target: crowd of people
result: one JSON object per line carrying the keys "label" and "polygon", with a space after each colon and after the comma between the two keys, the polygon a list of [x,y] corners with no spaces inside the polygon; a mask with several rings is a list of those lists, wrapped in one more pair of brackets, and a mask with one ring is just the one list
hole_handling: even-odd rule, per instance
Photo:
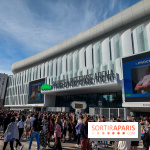
{"label": "crowd of people", "polygon": [[[4,144],[3,149],[4,150],[6,149],[8,143],[10,143],[11,150],[17,150],[18,144],[21,150],[23,150],[24,146],[21,142],[21,138],[25,137],[24,138],[29,141],[29,146],[26,150],[31,150],[32,144],[33,139],[36,138],[37,144],[37,150],[41,149],[45,150],[47,146],[54,150],[61,150],[62,148],[61,142],[70,142],[74,141],[76,147],[81,148],[81,150],[91,150],[93,146],[98,148],[99,143],[95,141],[91,141],[88,137],[88,122],[106,122],[106,118],[104,116],[100,118],[100,116],[91,116],[87,114],[76,114],[72,112],[69,113],[65,112],[51,112],[45,111],[41,112],[25,111],[14,111],[0,110],[0,128],[3,129]],[[127,121],[138,121],[141,126],[141,137],[143,145],[146,149],[149,149],[150,141],[150,119],[145,117],[133,118],[129,116],[127,119]],[[139,141],[119,141],[117,144],[118,149],[123,150],[130,150],[134,149],[136,150],[138,145],[139,145]],[[120,118],[122,117],[115,118],[114,116],[111,121],[114,122],[120,122],[125,121]],[[104,147],[108,147],[108,141],[104,141],[103,144]],[[115,141],[110,141],[110,144],[116,143]],[[54,144],[49,145],[52,140]],[[13,143],[16,142],[16,145]]]}

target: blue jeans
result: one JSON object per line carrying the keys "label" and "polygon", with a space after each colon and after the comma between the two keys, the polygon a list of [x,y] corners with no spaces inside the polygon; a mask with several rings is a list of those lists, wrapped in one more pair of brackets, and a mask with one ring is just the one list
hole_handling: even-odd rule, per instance
{"label": "blue jeans", "polygon": [[37,145],[37,150],[39,150],[40,146],[39,137],[39,131],[32,131],[30,139],[29,148],[30,149],[31,149],[33,138],[36,137]]}
{"label": "blue jeans", "polygon": [[104,141],[104,145],[107,146],[108,145],[107,141]]}

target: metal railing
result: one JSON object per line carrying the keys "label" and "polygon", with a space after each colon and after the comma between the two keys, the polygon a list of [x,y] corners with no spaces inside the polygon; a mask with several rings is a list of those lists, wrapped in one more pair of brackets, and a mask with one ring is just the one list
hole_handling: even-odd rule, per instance
{"label": "metal railing", "polygon": [[101,119],[104,115],[107,121],[108,121],[112,120],[113,116],[116,118],[120,116],[122,120],[126,120],[126,108],[104,108],[94,107],[90,107],[89,110],[89,114],[93,115],[97,115],[101,117]]}

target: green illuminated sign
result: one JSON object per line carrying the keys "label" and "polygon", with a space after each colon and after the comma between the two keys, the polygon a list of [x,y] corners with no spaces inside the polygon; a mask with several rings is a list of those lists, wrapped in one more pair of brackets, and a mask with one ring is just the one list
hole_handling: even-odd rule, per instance
{"label": "green illuminated sign", "polygon": [[52,88],[52,86],[47,84],[43,84],[41,87],[41,90],[51,90]]}

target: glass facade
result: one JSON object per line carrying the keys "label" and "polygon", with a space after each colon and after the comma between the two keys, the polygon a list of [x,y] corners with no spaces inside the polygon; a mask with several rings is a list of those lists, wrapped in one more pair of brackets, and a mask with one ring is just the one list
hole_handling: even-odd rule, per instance
{"label": "glass facade", "polygon": [[69,105],[71,105],[71,102],[76,101],[85,101],[87,104],[87,109],[86,109],[88,112],[89,108],[89,107],[93,107],[108,108],[121,108],[122,106],[122,93],[120,92],[115,92],[113,93],[105,93],[83,94],[76,95],[62,96],[56,96],[56,100],[55,107],[71,107],[70,109],[73,110],[73,108]]}
{"label": "glass facade", "polygon": [[[29,91],[28,86],[29,88],[29,82],[40,79],[45,78],[46,85],[47,84],[53,85],[53,83],[63,79],[70,79],[70,78],[84,75],[93,74],[104,71],[109,71],[113,70],[113,72],[119,74],[119,79],[121,80],[123,79],[122,70],[122,60],[121,62],[122,57],[130,56],[131,55],[140,53],[149,50],[148,45],[150,48],[150,38],[149,34],[150,28],[150,23],[144,23],[133,28],[132,30],[130,27],[128,30],[119,32],[115,36],[111,35],[104,39],[100,39],[94,42],[89,41],[89,45],[82,45],[84,46],[77,49],[73,48],[73,52],[69,52],[58,57],[44,61],[40,56],[39,59],[44,62],[31,68],[25,70],[21,69],[22,71],[17,73],[9,78],[9,80],[5,99],[5,105],[12,105],[16,104],[21,106],[24,101],[23,105],[27,105],[28,99],[23,99],[25,100],[20,101],[19,97],[28,97]],[[115,103],[111,103],[114,101],[114,94],[107,93],[103,94],[91,94],[79,96],[75,95],[71,98],[73,96],[67,97],[62,97],[59,99],[66,99],[65,101],[77,100],[79,99],[87,101],[89,107],[94,107],[100,105],[103,107],[114,107]],[[94,103],[90,103],[91,100]],[[58,55],[61,55],[59,52]],[[21,86],[21,90],[19,89]],[[71,88],[73,87],[68,87]]]}

